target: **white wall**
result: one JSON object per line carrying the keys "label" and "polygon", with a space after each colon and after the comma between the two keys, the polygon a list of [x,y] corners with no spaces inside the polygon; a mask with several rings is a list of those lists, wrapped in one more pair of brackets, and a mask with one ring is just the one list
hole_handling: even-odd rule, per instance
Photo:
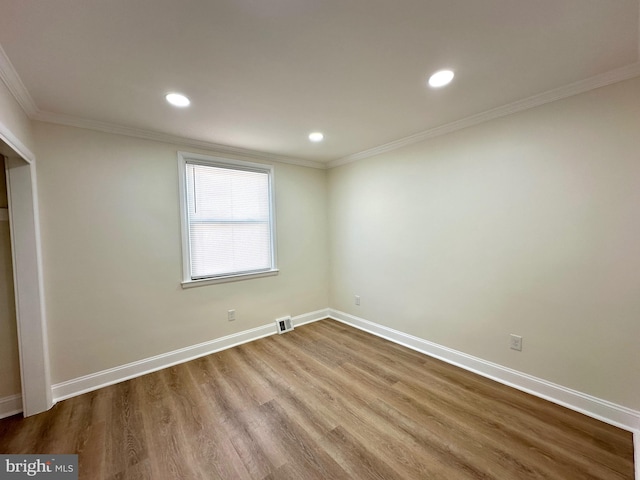
{"label": "white wall", "polygon": [[[637,78],[453,133],[372,158],[333,169],[329,172],[330,302],[331,307],[466,353],[635,409],[640,409],[640,211],[640,79]],[[524,336],[523,352],[516,352],[508,348],[510,332]],[[361,295],[361,307],[354,306],[353,295]]]}
{"label": "white wall", "polygon": [[[275,164],[275,187],[279,276],[185,289],[181,288],[181,256],[177,153],[183,147],[75,128],[35,122],[46,300],[53,384],[266,324],[285,314],[296,315],[326,308],[328,303],[326,171],[284,164]],[[227,309],[236,309],[236,322],[227,322]]]}
{"label": "white wall", "polygon": [[[36,122],[33,140],[24,141],[37,155],[46,296],[53,384],[261,325],[285,314],[301,314],[328,306],[634,409],[640,408],[640,359],[637,346],[640,330],[640,143],[640,79],[633,79],[329,171],[324,171],[276,163],[279,276],[183,290],[180,286],[181,265],[176,151],[183,147]],[[524,350],[520,353],[508,350],[508,333],[524,335]],[[226,322],[226,310],[236,308],[237,322]],[[362,306],[353,306],[353,294],[362,296]]]}

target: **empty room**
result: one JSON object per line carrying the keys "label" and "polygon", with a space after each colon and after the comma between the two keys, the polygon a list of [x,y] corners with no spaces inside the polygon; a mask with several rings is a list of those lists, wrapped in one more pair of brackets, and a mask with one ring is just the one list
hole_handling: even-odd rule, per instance
{"label": "empty room", "polygon": [[0,1],[0,479],[39,478],[103,480],[245,479],[640,480],[640,0],[396,0],[194,0]]}

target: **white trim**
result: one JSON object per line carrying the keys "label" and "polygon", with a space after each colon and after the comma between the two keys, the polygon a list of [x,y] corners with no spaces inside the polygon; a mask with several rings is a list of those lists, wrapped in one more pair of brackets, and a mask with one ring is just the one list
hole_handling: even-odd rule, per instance
{"label": "white trim", "polygon": [[5,84],[16,100],[28,116],[31,117],[37,113],[38,109],[27,89],[13,66],[2,46],[0,44],[0,78]]}
{"label": "white trim", "polygon": [[[415,350],[518,389],[588,415],[597,419],[633,432],[635,461],[636,480],[640,480],[640,413],[630,409],[524,374],[398,331],[337,310],[327,308],[292,317],[293,324],[297,327],[327,318],[331,318]],[[53,394],[56,402],[197,358],[278,333],[275,326],[271,323],[266,325],[227,336],[120,366],[53,385]],[[20,399],[18,395],[0,400],[0,418],[4,411],[7,416],[21,412],[19,406]]]}
{"label": "white trim", "polygon": [[190,243],[189,234],[188,215],[186,198],[187,194],[186,173],[186,161],[184,153],[179,151],[177,154],[178,160],[178,186],[179,196],[178,203],[180,210],[181,243],[182,269],[182,288],[190,286],[190,251],[189,247]]}
{"label": "white trim", "polygon": [[53,405],[51,392],[47,329],[42,269],[42,258],[40,238],[36,167],[36,163],[29,163],[18,157],[8,157],[5,162],[9,211],[15,299],[22,391],[22,403],[25,416],[33,415],[48,410]]}
{"label": "white trim", "polygon": [[635,476],[635,480],[640,480],[640,430],[638,430],[633,433],[634,449],[634,454]]}
{"label": "white trim", "polygon": [[0,221],[9,221],[9,215],[8,208],[0,208]]}
{"label": "white trim", "polygon": [[17,394],[13,395],[0,398],[0,419],[2,419],[22,412],[22,398],[21,394]]}
{"label": "white trim", "polygon": [[[369,149],[334,160],[327,163],[290,157],[194,139],[94,120],[39,110],[6,54],[0,45],[0,77],[21,106],[30,119],[40,121],[167,143],[208,150],[224,155],[232,155],[254,160],[271,161],[321,169],[331,168],[384,153],[434,137],[472,126],[480,123],[592,90],[597,88],[640,76],[640,62],[635,63],[558,88],[480,113]],[[640,50],[640,31],[638,37]]]}
{"label": "white trim", "polygon": [[613,70],[520,100],[485,111],[474,115],[381,145],[324,163],[310,160],[305,160],[205,141],[193,139],[141,129],[50,112],[38,111],[32,114],[27,112],[32,119],[41,121],[156,141],[209,150],[224,155],[233,155],[255,160],[272,161],[321,169],[333,168],[401,148],[434,137],[446,134],[491,120],[529,109],[605,86],[640,76],[640,61],[632,64]]}
{"label": "white trim", "polygon": [[[637,37],[638,42],[637,46],[638,50],[637,49],[638,55],[638,60],[640,63],[640,0],[638,2],[638,24],[637,22],[638,28],[638,39]],[[637,480],[640,480],[640,476],[637,476]]]}
{"label": "white trim", "polygon": [[[194,139],[100,121],[51,112],[41,111],[37,106],[1,45],[0,46],[0,78],[29,118],[33,120],[93,130],[108,133],[202,149],[209,150],[225,155],[232,155],[256,160],[271,161],[320,169],[327,169],[326,165],[320,162],[296,158],[225,145],[207,141]],[[3,140],[7,143],[25,158],[32,162],[34,155],[12,136]],[[0,132],[5,131],[0,124]]]}
{"label": "white trim", "polygon": [[560,385],[472,356],[364,319],[331,308],[329,317],[352,326],[433,357],[509,386],[568,408],[594,418],[629,431],[640,431],[640,412]]}
{"label": "white trim", "polygon": [[[274,171],[274,166],[270,164],[255,163],[225,158],[180,151],[177,151],[179,191],[180,219],[182,247],[182,268],[183,278],[181,283],[183,288],[188,288],[213,284],[224,283],[276,275],[280,272],[277,268],[277,246]],[[270,256],[271,264],[269,270],[261,271],[233,273],[221,276],[198,279],[192,279],[191,260],[191,244],[189,236],[189,218],[187,194],[186,166],[192,164],[236,170],[252,171],[267,175],[268,187],[270,246]]]}
{"label": "white trim", "polygon": [[34,120],[86,129],[119,135],[155,141],[191,148],[197,148],[211,151],[221,155],[231,155],[252,160],[283,163],[319,169],[327,169],[326,165],[320,162],[302,159],[226,145],[148,130],[88,119],[62,114],[43,111],[39,111],[29,117]]}
{"label": "white trim", "polygon": [[369,149],[328,162],[327,167],[332,168],[375,156],[423,141],[427,139],[470,127],[494,119],[543,105],[558,100],[586,92],[601,87],[640,76],[640,61],[599,75],[517,101],[470,116],[447,124],[436,127]]}
{"label": "white trim", "polygon": [[183,280],[181,283],[183,289],[203,286],[214,284],[226,283],[239,281],[278,275],[279,273],[279,269],[274,269],[262,272],[241,274],[194,280]]}
{"label": "white trim", "polygon": [[323,309],[292,317],[292,322],[295,327],[299,327],[311,323],[324,319],[329,318],[330,309],[328,308]]}
{"label": "white trim", "polygon": [[1,122],[0,123],[0,141],[4,142],[14,152],[5,152],[3,147],[2,153],[6,155],[17,154],[22,157],[25,162],[30,163],[35,162],[35,155],[12,133],[8,127]]}
{"label": "white trim", "polygon": [[[158,355],[63,382],[56,384],[52,386],[54,401],[56,402],[156,371],[258,339],[276,334],[277,330],[274,323],[270,322],[269,324],[216,339]],[[296,326],[327,318],[328,308],[292,317],[292,320]]]}

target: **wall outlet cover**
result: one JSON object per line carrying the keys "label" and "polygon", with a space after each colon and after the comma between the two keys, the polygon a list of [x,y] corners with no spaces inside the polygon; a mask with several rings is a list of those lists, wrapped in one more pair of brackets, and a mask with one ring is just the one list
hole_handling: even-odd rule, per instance
{"label": "wall outlet cover", "polygon": [[522,336],[511,334],[510,337],[510,348],[517,351],[522,351]]}

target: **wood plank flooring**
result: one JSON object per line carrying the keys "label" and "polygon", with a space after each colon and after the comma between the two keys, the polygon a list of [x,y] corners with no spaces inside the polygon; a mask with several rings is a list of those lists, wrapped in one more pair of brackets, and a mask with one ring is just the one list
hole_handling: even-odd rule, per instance
{"label": "wood plank flooring", "polygon": [[78,453],[80,478],[92,480],[138,479],[293,479],[297,480],[330,479],[442,479],[446,480],[489,479],[521,480],[526,479],[634,479],[632,434],[491,381],[329,319],[297,328],[291,333],[269,337],[58,403],[52,410],[26,419],[16,416],[0,421],[0,453]]}

